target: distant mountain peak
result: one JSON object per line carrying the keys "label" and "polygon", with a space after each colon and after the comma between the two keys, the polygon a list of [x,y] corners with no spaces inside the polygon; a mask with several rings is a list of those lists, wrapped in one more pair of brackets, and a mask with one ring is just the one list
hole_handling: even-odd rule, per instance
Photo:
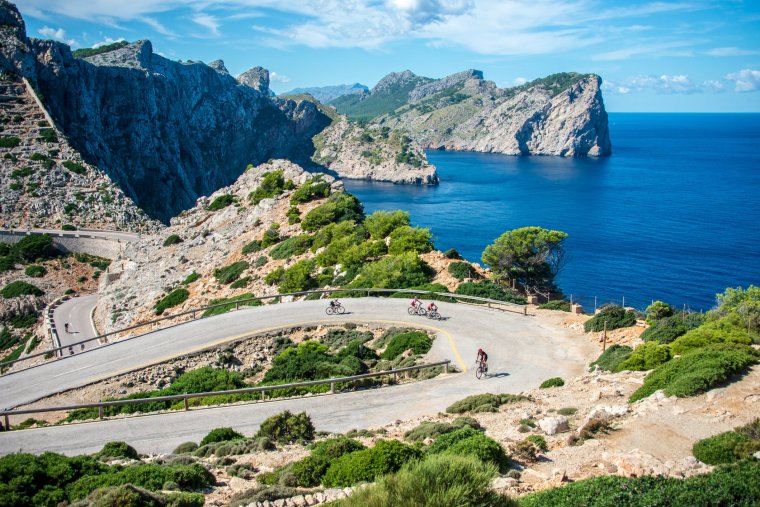
{"label": "distant mountain peak", "polygon": [[383,77],[371,90],[372,93],[378,93],[393,87],[402,87],[416,80],[417,80],[426,78],[421,78],[408,69],[401,72],[392,72]]}
{"label": "distant mountain peak", "polygon": [[283,96],[306,94],[310,95],[323,104],[331,101],[345,95],[360,94],[367,92],[370,89],[365,85],[358,83],[333,85],[317,87],[310,87],[296,88],[281,94]]}

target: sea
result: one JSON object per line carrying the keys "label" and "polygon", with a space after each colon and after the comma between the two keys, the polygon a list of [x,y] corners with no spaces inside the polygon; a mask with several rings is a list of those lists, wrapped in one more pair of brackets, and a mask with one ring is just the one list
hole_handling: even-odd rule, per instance
{"label": "sea", "polygon": [[566,263],[557,280],[566,297],[582,304],[586,312],[609,302],[643,309],[656,299],[693,311],[706,311],[715,306],[715,296],[727,287],[760,285],[760,114],[644,113],[609,113],[613,154],[602,158],[521,157],[467,152],[427,151],[428,160],[438,168],[440,186],[413,186],[346,180],[346,187],[364,203],[366,211],[403,209],[409,212],[414,225],[430,228],[437,249],[455,248],[469,261],[480,263],[483,249],[505,231],[530,225],[567,232]]}

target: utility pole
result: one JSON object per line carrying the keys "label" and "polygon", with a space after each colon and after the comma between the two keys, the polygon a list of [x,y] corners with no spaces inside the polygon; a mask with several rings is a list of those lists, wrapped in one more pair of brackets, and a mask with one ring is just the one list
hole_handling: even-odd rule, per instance
{"label": "utility pole", "polygon": [[604,324],[603,344],[603,352],[606,351],[607,331],[607,322],[605,319]]}

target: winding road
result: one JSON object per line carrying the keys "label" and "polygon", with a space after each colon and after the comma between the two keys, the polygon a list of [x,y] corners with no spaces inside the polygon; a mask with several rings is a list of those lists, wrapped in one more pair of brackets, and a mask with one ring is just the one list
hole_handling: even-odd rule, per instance
{"label": "winding road", "polygon": [[[61,347],[67,347],[72,344],[98,336],[91,317],[97,303],[98,297],[97,293],[85,296],[77,297],[63,302],[52,311]],[[98,346],[97,340],[91,342],[83,343],[69,350],[64,350],[62,354],[67,355],[80,352]]]}
{"label": "winding road", "polygon": [[[309,412],[318,430],[342,432],[352,429],[380,426],[397,420],[437,413],[453,402],[468,395],[485,392],[519,392],[536,387],[547,378],[555,376],[567,377],[580,374],[596,349],[589,341],[564,328],[547,324],[539,318],[468,305],[441,302],[438,307],[445,320],[435,321],[407,315],[407,300],[383,298],[344,299],[348,311],[344,316],[326,317],[324,301],[306,301],[247,308],[221,315],[189,322],[104,346],[12,374],[0,377],[0,407],[11,408],[60,392],[190,353],[271,330],[303,325],[338,324],[348,322],[414,326],[431,330],[438,336],[426,358],[430,361],[449,359],[466,372],[424,381],[365,391],[212,408],[0,433],[0,455],[17,451],[34,452],[53,451],[72,455],[98,451],[106,441],[120,440],[128,442],[141,452],[168,452],[183,441],[198,441],[214,427],[230,426],[246,434],[253,434],[265,418],[285,410]],[[491,377],[477,381],[471,369],[478,347],[488,351]]]}

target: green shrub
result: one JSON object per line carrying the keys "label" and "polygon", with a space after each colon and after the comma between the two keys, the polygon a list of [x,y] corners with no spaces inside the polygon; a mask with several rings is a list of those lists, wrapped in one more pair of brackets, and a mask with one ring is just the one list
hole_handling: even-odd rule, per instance
{"label": "green shrub", "polygon": [[199,279],[200,279],[201,276],[196,272],[194,271],[186,277],[181,283],[183,285],[188,285]]}
{"label": "green shrub", "polygon": [[0,136],[0,148],[14,148],[20,145],[20,139],[15,136]]}
{"label": "green shrub", "polygon": [[286,215],[288,219],[288,224],[291,225],[298,223],[300,223],[300,212],[297,207],[293,206],[287,211]]}
{"label": "green shrub", "polygon": [[256,434],[256,438],[266,437],[274,442],[286,444],[311,441],[314,437],[314,427],[309,416],[304,412],[297,414],[293,414],[287,410],[279,414],[270,417],[261,423],[259,430]]}
{"label": "green shrub", "polygon": [[556,377],[548,379],[541,383],[540,387],[541,389],[548,388],[559,387],[564,386],[565,383],[563,379],[559,377]]}
{"label": "green shrub", "polygon": [[402,288],[408,288],[423,285],[432,281],[433,270],[414,253],[408,252],[400,255],[390,255],[379,260],[364,264],[354,280],[348,287]]}
{"label": "green shrub", "polygon": [[177,288],[157,302],[154,308],[156,314],[158,315],[162,314],[165,310],[180,305],[189,298],[189,290],[182,288]]}
{"label": "green shrub", "polygon": [[32,175],[34,171],[31,167],[26,166],[21,168],[16,169],[11,172],[11,178],[24,178],[28,177]]}
{"label": "green shrub", "polygon": [[70,224],[65,224],[61,226],[61,229],[64,231],[76,231],[77,229],[78,228],[74,225]]}
{"label": "green shrub", "polygon": [[606,321],[608,330],[611,330],[635,325],[637,319],[635,312],[628,310],[616,305],[607,305],[601,309],[601,311],[584,323],[584,329],[586,332],[599,331],[603,331]]}
{"label": "green shrub", "polygon": [[315,231],[329,224],[352,220],[357,222],[361,222],[364,216],[362,204],[354,196],[345,192],[332,195],[327,202],[309,211],[303,219],[301,225],[304,231]]}
{"label": "green shrub", "polygon": [[428,421],[421,423],[413,429],[406,432],[404,436],[405,439],[412,442],[422,442],[427,439],[435,439],[442,435],[467,427],[478,430],[483,430],[476,420],[470,417],[458,417],[452,423],[442,422],[436,422]]}
{"label": "green shrub", "polygon": [[279,284],[283,281],[285,273],[285,269],[280,266],[275,269],[266,275],[264,279],[265,283],[269,285],[274,285]]}
{"label": "green shrub", "polygon": [[33,312],[26,314],[18,314],[8,319],[8,323],[15,328],[22,329],[30,327],[36,324],[38,317],[38,313]]}
{"label": "green shrub", "polygon": [[31,262],[40,259],[46,259],[55,257],[59,253],[53,245],[53,238],[48,234],[32,234],[24,237],[13,246],[14,255],[25,261]]}
{"label": "green shrub", "polygon": [[414,354],[424,354],[429,351],[432,345],[432,341],[426,333],[414,331],[397,335],[392,339],[381,356],[384,359],[393,359],[405,351],[411,349]]}
{"label": "green shrub", "polygon": [[433,248],[430,231],[426,229],[415,228],[410,226],[402,226],[393,230],[390,235],[390,244],[388,248],[388,252],[393,255],[398,255],[407,252],[423,253],[430,252]]}
{"label": "green shrub", "polygon": [[0,272],[5,271],[10,271],[15,269],[15,260],[10,256],[0,256]]}
{"label": "green shrub", "polygon": [[167,247],[173,245],[183,242],[183,240],[179,235],[175,234],[171,234],[171,235],[167,237],[163,243],[163,247]]}
{"label": "green shrub", "polygon": [[83,175],[87,172],[86,168],[82,165],[68,160],[62,162],[62,164],[65,168],[74,173],[79,175]]}
{"label": "green shrub", "polygon": [[35,161],[42,162],[50,159],[45,155],[41,153],[35,152],[30,156],[30,160]]}
{"label": "green shrub", "polygon": [[289,347],[275,357],[272,366],[264,375],[264,383],[288,382],[312,380],[331,377],[349,376],[366,372],[366,366],[355,357],[346,357],[346,354],[332,355],[328,354],[328,347],[315,341],[311,340],[302,343],[295,347]]}
{"label": "green shrub", "polygon": [[253,191],[249,195],[250,202],[254,205],[257,205],[262,199],[274,197],[293,187],[293,185],[291,181],[286,182],[283,175],[284,174],[282,170],[264,172],[261,184]]}
{"label": "green shrub", "polygon": [[669,347],[666,345],[662,345],[652,342],[647,342],[636,347],[631,354],[626,360],[619,364],[619,371],[625,370],[640,371],[650,370],[670,360],[671,356]]}
{"label": "green shrub", "polygon": [[466,278],[473,278],[476,274],[474,267],[470,264],[466,262],[455,262],[448,265],[448,272],[458,280],[463,280]]}
{"label": "green shrub", "polygon": [[679,337],[670,344],[671,351],[675,354],[683,354],[696,349],[710,345],[723,343],[730,344],[737,344],[750,345],[752,342],[752,338],[747,331],[746,325],[743,325],[738,315],[731,315],[712,321],[707,322],[699,327],[691,330]]}
{"label": "green shrub", "polygon": [[398,210],[394,211],[377,211],[366,217],[364,224],[372,239],[383,239],[390,235],[395,230],[402,227],[409,226],[410,222],[408,212]]}
{"label": "green shrub", "polygon": [[555,300],[539,305],[538,309],[557,310],[567,312],[571,312],[571,302],[564,300]]}
{"label": "green shrub", "polygon": [[0,291],[0,295],[5,299],[9,299],[25,295],[40,296],[44,295],[44,291],[33,285],[26,282],[17,280],[9,283]]}
{"label": "green shrub", "polygon": [[539,449],[545,453],[548,449],[548,445],[545,439],[542,435],[531,435],[526,438],[526,440],[532,443]]}
{"label": "green shrub", "polygon": [[21,191],[23,188],[23,184],[20,182],[13,182],[9,185],[9,189],[13,191]]}
{"label": "green shrub", "polygon": [[647,316],[647,322],[653,322],[667,317],[671,317],[674,313],[673,308],[668,304],[661,301],[655,301],[646,308],[645,312]]}
{"label": "green shrub", "polygon": [[466,282],[459,285],[454,293],[458,294],[486,298],[518,304],[526,304],[525,298],[516,294],[500,285],[489,280],[484,280],[479,282]]}
{"label": "green shrub", "polygon": [[260,251],[263,247],[262,246],[262,242],[259,240],[253,240],[245,245],[242,250],[242,254],[246,255]]}
{"label": "green shrub", "polygon": [[[255,299],[248,301],[241,301],[255,297],[253,293],[246,293],[228,298],[222,298],[214,299],[209,302],[209,306],[214,306],[216,307],[206,309],[201,316],[206,317],[223,314],[235,309],[236,307],[247,306],[255,307],[263,305],[262,304],[261,300]],[[216,306],[214,305],[224,305],[222,306]]]}
{"label": "green shrub", "polygon": [[482,462],[472,457],[448,456],[433,455],[420,462],[413,462],[403,468],[398,472],[380,479],[376,484],[357,490],[349,497],[335,503],[335,507],[373,507],[396,506],[434,507],[445,506],[477,507],[481,506],[498,507],[512,507],[518,504],[505,496],[497,494],[490,489],[490,482],[497,474],[496,467]]}
{"label": "green shrub", "polygon": [[306,203],[317,199],[329,197],[331,190],[331,188],[329,183],[322,180],[321,174],[309,179],[294,191],[289,202],[293,205]]}
{"label": "green shrub", "polygon": [[285,240],[270,250],[270,257],[273,259],[285,259],[305,253],[311,247],[311,237],[307,235],[300,235]]}
{"label": "green shrub", "polygon": [[370,482],[383,475],[397,471],[406,463],[421,456],[421,452],[417,449],[395,440],[380,440],[371,448],[346,454],[333,461],[327,470],[322,480],[323,485],[327,487],[344,487],[353,485],[360,482]]}
{"label": "green shrub", "polygon": [[283,238],[281,238],[278,230],[279,228],[279,224],[273,224],[266,230],[260,243],[262,248],[266,248],[279,242]]}
{"label": "green shrub", "polygon": [[693,446],[692,452],[697,459],[706,464],[715,465],[734,462],[740,458],[735,454],[735,449],[741,444],[748,442],[752,439],[733,431],[729,431],[696,442]]}
{"label": "green shrub", "polygon": [[430,445],[428,452],[432,454],[443,453],[461,456],[473,456],[486,463],[491,463],[505,471],[509,465],[509,459],[500,444],[477,430],[470,428],[462,428],[452,432],[448,433],[441,436]]}
{"label": "green shrub", "polygon": [[631,478],[612,476],[603,476],[579,481],[544,491],[530,494],[520,499],[520,506],[525,507],[573,507],[577,506],[592,507],[634,507],[643,506],[678,507],[686,505],[699,506],[734,506],[749,507],[760,503],[760,482],[756,480],[760,471],[760,460],[746,460],[741,462],[720,467],[708,474],[695,476],[685,479],[667,478],[660,476],[647,476]]}
{"label": "green shrub", "polygon": [[676,315],[654,320],[648,328],[641,334],[641,338],[647,342],[654,342],[662,344],[667,344],[672,342],[677,338],[683,335],[688,331],[688,327],[680,315]]}
{"label": "green shrub", "polygon": [[280,470],[279,476],[285,471],[294,475],[298,486],[305,487],[314,487],[320,484],[324,475],[332,462],[344,455],[354,452],[366,449],[364,445],[357,441],[343,436],[338,436],[311,445],[311,454],[305,458],[286,467],[287,470]]}
{"label": "green shrub", "polygon": [[30,265],[25,268],[25,274],[30,277],[36,278],[40,278],[44,276],[47,272],[44,266],[38,265]]}
{"label": "green shrub", "polygon": [[114,441],[116,442],[109,442],[105,444],[101,451],[93,455],[97,458],[124,458],[136,460],[140,458],[136,450],[131,446],[124,442]]}
{"label": "green shrub", "polygon": [[172,452],[174,454],[184,454],[193,452],[198,449],[199,445],[194,442],[184,442],[176,447]]}
{"label": "green shrub", "polygon": [[567,416],[571,416],[576,414],[578,410],[577,408],[571,407],[564,407],[558,410],[557,409],[557,414]]}
{"label": "green shrub", "polygon": [[283,272],[282,279],[279,285],[279,293],[300,292],[316,288],[317,284],[316,280],[312,277],[311,273],[314,267],[314,260],[301,260]]}
{"label": "green shrub", "polygon": [[251,504],[255,505],[259,503],[271,502],[283,498],[290,498],[303,493],[299,490],[292,487],[276,485],[272,486],[257,486],[253,488],[236,493],[231,497],[229,507],[244,507]]}
{"label": "green shrub", "polygon": [[234,289],[243,288],[248,286],[252,280],[252,276],[247,276],[237,280],[230,285],[230,288]]}
{"label": "green shrub", "polygon": [[229,427],[220,427],[212,430],[202,439],[199,445],[200,447],[212,443],[240,440],[245,438],[243,435]]}
{"label": "green shrub", "polygon": [[217,211],[223,209],[227,207],[235,202],[235,196],[231,194],[224,194],[215,198],[207,207],[207,211]]}
{"label": "green shrub", "polygon": [[452,248],[443,252],[444,257],[448,259],[462,259],[461,255],[456,249]]}
{"label": "green shrub", "polygon": [[214,272],[214,276],[220,284],[229,284],[237,280],[240,276],[249,266],[248,262],[244,261],[238,261],[223,268],[216,269]]}
{"label": "green shrub", "polygon": [[72,51],[72,55],[77,58],[84,58],[113,51],[121,48],[130,44],[126,41],[115,41],[117,42],[96,47],[97,48],[85,48],[79,49]]}
{"label": "green shrub", "polygon": [[497,394],[484,393],[486,394],[471,395],[450,405],[446,410],[447,413],[463,413],[470,412],[474,413],[483,412],[497,412],[499,407],[505,404],[528,400],[529,402],[531,398],[521,395],[505,394],[495,395]]}
{"label": "green shrub", "polygon": [[590,366],[598,366],[600,369],[615,372],[621,371],[620,365],[630,357],[633,351],[630,347],[624,345],[614,344],[602,353],[597,360],[593,362]]}
{"label": "green shrub", "polygon": [[759,353],[748,346],[719,344],[692,351],[674,359],[657,367],[646,377],[642,386],[630,396],[631,403],[648,396],[661,389],[669,396],[687,397],[706,391],[727,380],[732,376],[743,372],[751,365],[757,363]]}

